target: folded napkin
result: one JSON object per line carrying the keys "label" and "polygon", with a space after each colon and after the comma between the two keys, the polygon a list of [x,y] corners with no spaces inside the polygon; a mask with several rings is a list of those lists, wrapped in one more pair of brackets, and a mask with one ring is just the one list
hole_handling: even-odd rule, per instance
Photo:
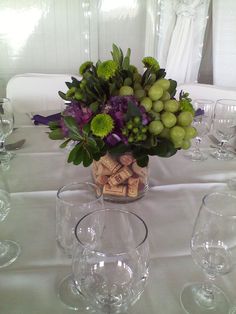
{"label": "folded napkin", "polygon": [[61,116],[61,113],[55,113],[57,114],[53,114],[45,117],[46,116],[39,115],[37,114],[32,117],[32,121],[33,120],[35,125],[41,124],[48,125],[50,121],[51,122],[52,122],[60,120]]}

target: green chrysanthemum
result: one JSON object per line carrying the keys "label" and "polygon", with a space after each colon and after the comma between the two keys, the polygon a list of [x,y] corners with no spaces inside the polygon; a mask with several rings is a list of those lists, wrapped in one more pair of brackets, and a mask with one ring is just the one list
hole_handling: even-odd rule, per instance
{"label": "green chrysanthemum", "polygon": [[149,68],[152,67],[155,72],[159,70],[160,68],[160,66],[158,62],[155,58],[151,57],[144,57],[142,60],[143,63],[145,67]]}
{"label": "green chrysanthemum", "polygon": [[87,61],[82,64],[81,65],[79,69],[80,76],[81,75],[83,75],[93,64],[93,62],[89,61]]}
{"label": "green chrysanthemum", "polygon": [[105,114],[99,114],[94,117],[91,122],[91,130],[93,134],[97,136],[102,138],[106,136],[111,132],[114,127],[114,122],[110,115],[103,113]]}
{"label": "green chrysanthemum", "polygon": [[118,65],[115,61],[111,60],[110,60],[102,62],[98,65],[97,72],[98,77],[105,79],[103,80],[108,80],[113,77],[116,73],[118,69]]}

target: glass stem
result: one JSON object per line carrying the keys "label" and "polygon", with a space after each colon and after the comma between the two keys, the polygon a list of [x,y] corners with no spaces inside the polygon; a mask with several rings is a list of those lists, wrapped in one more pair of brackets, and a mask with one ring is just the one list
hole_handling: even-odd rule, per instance
{"label": "glass stem", "polygon": [[5,255],[8,249],[7,245],[2,242],[1,240],[0,243],[0,257]]}
{"label": "glass stem", "polygon": [[194,152],[198,154],[201,154],[200,148],[201,138],[197,136],[195,140],[195,145]]}
{"label": "glass stem", "polygon": [[3,152],[5,152],[5,141],[4,140],[0,140],[0,153]]}

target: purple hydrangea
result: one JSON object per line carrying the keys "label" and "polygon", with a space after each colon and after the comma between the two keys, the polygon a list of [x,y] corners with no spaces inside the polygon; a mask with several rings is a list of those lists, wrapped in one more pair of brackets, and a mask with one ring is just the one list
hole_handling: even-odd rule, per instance
{"label": "purple hydrangea", "polygon": [[[89,122],[92,117],[93,113],[90,108],[84,107],[80,103],[76,101],[72,101],[67,107],[64,111],[63,114],[65,116],[71,116],[75,119],[78,124],[78,126],[82,129],[83,126]],[[63,118],[61,120],[61,126],[63,134],[66,136],[68,135],[68,129],[65,124]]]}
{"label": "purple hydrangea", "polygon": [[104,106],[103,111],[109,114],[113,119],[115,123],[115,127],[112,132],[112,133],[108,135],[105,139],[105,140],[109,146],[114,146],[120,142],[122,142],[126,144],[128,144],[128,137],[122,134],[122,130],[124,127],[127,121],[125,120],[125,116],[127,112],[129,102],[132,102],[137,108],[140,111],[143,125],[147,125],[149,121],[149,118],[147,113],[144,107],[140,106],[138,101],[137,100],[134,96],[115,96],[110,98],[109,103]]}

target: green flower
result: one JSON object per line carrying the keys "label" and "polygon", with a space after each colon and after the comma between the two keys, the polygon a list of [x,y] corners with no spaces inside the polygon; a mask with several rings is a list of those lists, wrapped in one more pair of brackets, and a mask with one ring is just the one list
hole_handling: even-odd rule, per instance
{"label": "green flower", "polygon": [[146,68],[148,68],[152,67],[155,72],[159,70],[160,68],[160,66],[158,62],[155,58],[151,57],[144,57],[142,60],[142,62]]}
{"label": "green flower", "polygon": [[91,122],[91,130],[93,134],[97,136],[102,138],[106,136],[111,132],[114,127],[114,122],[110,115],[103,113],[105,114],[99,114],[94,117]]}
{"label": "green flower", "polygon": [[80,67],[79,70],[80,75],[83,75],[93,64],[93,62],[89,61],[84,62]]}
{"label": "green flower", "polygon": [[97,72],[98,77],[99,77],[107,81],[108,80],[113,77],[116,73],[118,69],[118,65],[115,61],[111,60],[110,60],[103,62],[98,65]]}

